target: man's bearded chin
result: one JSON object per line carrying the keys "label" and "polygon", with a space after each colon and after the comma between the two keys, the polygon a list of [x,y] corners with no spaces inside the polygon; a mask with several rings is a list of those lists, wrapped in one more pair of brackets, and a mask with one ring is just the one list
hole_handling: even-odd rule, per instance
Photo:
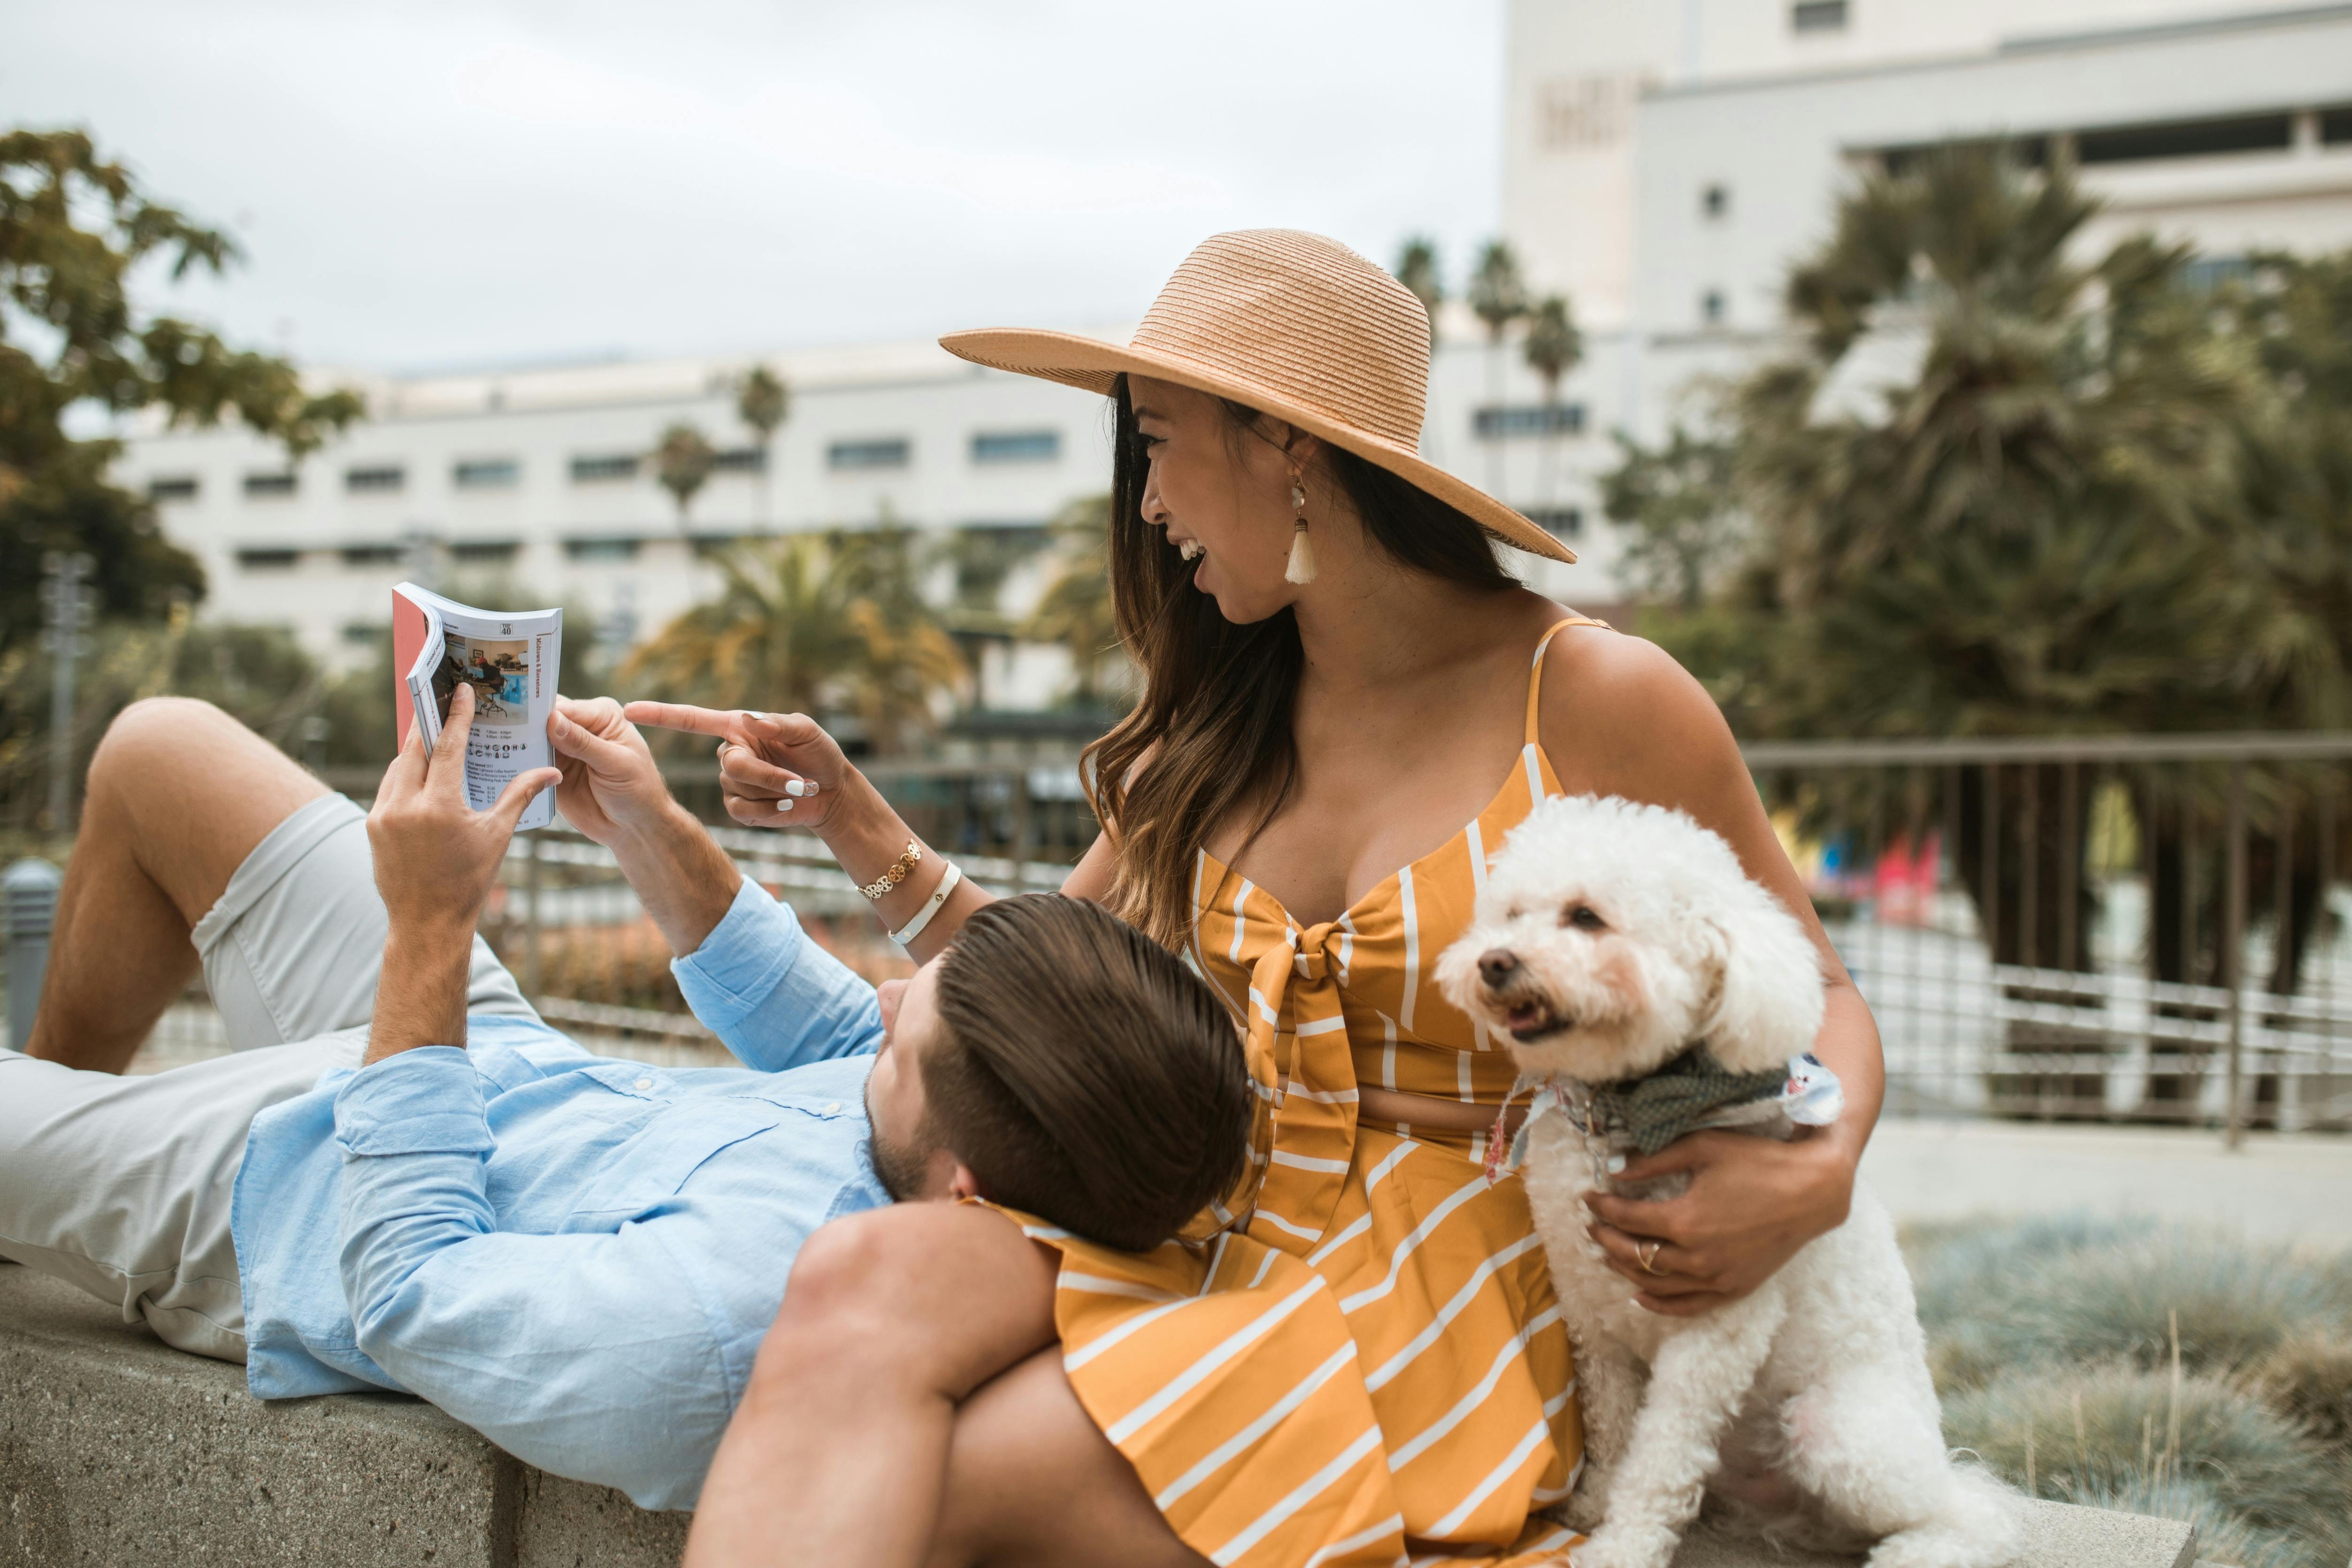
{"label": "man's bearded chin", "polygon": [[870,1083],[866,1096],[871,1159],[879,1181],[892,1202],[915,1200],[922,1196],[929,1159],[937,1145],[923,1137],[904,1145],[887,1137],[872,1113]]}

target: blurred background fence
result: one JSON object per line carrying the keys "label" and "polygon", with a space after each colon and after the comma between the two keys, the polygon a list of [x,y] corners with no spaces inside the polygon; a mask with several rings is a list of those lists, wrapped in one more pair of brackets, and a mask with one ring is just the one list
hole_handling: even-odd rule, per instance
{"label": "blurred background fence", "polygon": [[[2352,1128],[2352,733],[1754,745],[1746,749],[1759,789],[1840,953],[1873,1007],[1885,1040],[1894,1113],[2052,1119],[2312,1131]],[[568,830],[519,838],[483,928],[545,1014],[598,1049],[679,1061],[728,1060],[683,1008],[662,941],[606,852]],[[872,777],[919,832],[998,891],[1055,888],[1097,832],[1071,762],[875,767]],[[793,903],[815,939],[872,979],[908,969],[828,852],[809,835],[714,826],[743,873]],[[142,1061],[152,1067],[226,1048],[208,1005],[194,998],[173,1012]],[[672,769],[672,788],[709,822],[724,823],[711,768]],[[330,777],[362,799],[373,779]]]}

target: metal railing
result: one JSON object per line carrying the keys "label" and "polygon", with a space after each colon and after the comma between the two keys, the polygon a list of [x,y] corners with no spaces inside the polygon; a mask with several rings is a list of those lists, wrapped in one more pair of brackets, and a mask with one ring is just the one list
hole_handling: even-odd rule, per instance
{"label": "metal railing", "polygon": [[[1754,744],[1744,749],[1759,789],[1834,943],[1876,1016],[1885,1046],[1892,1112],[2114,1122],[2305,1130],[2352,1129],[2352,734],[2305,734]],[[663,946],[609,854],[575,833],[556,829],[518,840],[482,925],[548,1018],[617,1049],[725,1060],[677,997]],[[869,773],[919,832],[999,891],[1056,887],[1096,833],[1069,761],[876,767]],[[790,900],[815,937],[870,978],[905,971],[905,964],[828,852],[811,836],[725,826],[712,831],[744,873]],[[668,768],[673,788],[709,821],[722,821],[712,768]],[[336,781],[364,796],[373,774]]]}
{"label": "metal railing", "polygon": [[2352,734],[2294,734],[1750,745],[1745,756],[1832,936],[1875,1014],[1885,1043],[1892,1105],[1906,1111],[2220,1125],[2234,1144],[2247,1126],[2337,1130],[2352,1124],[2352,909],[2347,897],[2346,805],[2352,797]]}

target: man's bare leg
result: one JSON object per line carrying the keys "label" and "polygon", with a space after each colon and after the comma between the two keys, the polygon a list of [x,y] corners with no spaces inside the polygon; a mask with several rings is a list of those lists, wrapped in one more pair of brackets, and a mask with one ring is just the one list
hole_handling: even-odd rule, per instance
{"label": "man's bare leg", "polygon": [[761,1349],[750,1386],[710,1469],[686,1555],[687,1568],[741,1568],[803,1562],[866,1568],[987,1563],[1135,1564],[1197,1563],[1158,1514],[1127,1461],[1091,1423],[1053,1354],[1055,1260],[1001,1216],[974,1207],[907,1202],[836,1222],[815,1234],[794,1263],[782,1310]]}
{"label": "man's bare leg", "polygon": [[198,966],[190,932],[220,896],[232,874],[265,837],[294,810],[328,792],[325,786],[262,738],[209,704],[181,698],[152,698],[131,705],[110,727],[90,763],[81,829],[66,872],[39,1010],[26,1052],[72,1067],[120,1072]]}

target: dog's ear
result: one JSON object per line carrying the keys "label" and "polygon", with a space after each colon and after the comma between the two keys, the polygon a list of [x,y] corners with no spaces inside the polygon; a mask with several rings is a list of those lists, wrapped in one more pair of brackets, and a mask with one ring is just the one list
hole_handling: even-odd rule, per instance
{"label": "dog's ear", "polygon": [[1704,1024],[1704,1035],[1716,1060],[1733,1071],[1756,1071],[1781,1067],[1792,1057],[1811,1050],[1823,1017],[1823,988],[1819,954],[1801,925],[1765,890],[1750,882],[1739,896],[1705,918],[1706,937],[1718,978]]}

